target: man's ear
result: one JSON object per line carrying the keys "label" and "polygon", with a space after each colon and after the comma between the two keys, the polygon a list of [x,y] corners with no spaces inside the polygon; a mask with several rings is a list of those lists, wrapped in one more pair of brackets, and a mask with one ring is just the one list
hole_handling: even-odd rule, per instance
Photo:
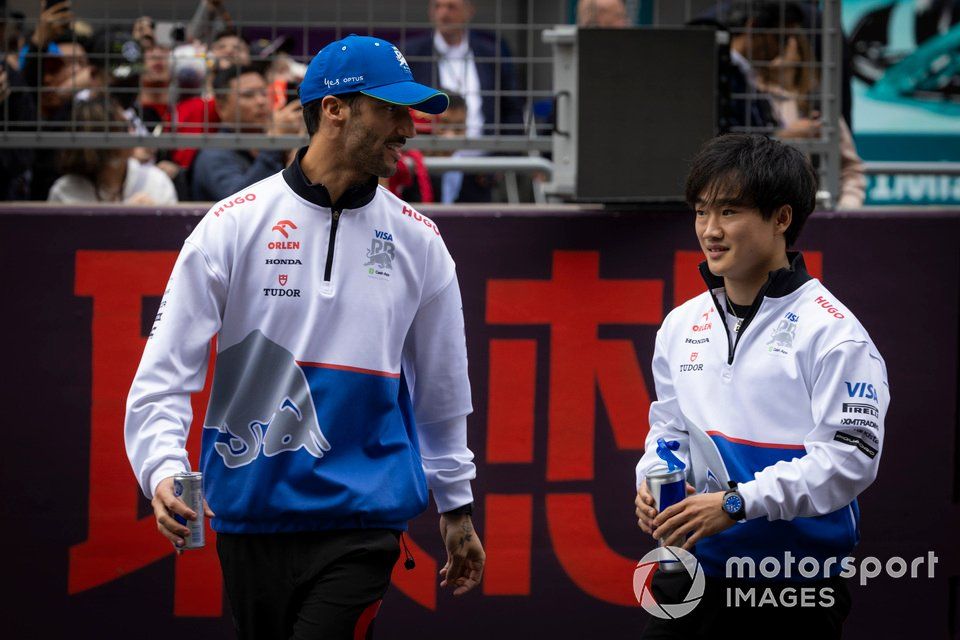
{"label": "man's ear", "polygon": [[334,124],[343,124],[348,116],[349,112],[349,107],[345,102],[334,96],[325,96],[321,102],[321,119],[326,119],[330,121]]}
{"label": "man's ear", "polygon": [[777,233],[784,234],[792,222],[792,206],[786,203],[774,211],[775,229]]}

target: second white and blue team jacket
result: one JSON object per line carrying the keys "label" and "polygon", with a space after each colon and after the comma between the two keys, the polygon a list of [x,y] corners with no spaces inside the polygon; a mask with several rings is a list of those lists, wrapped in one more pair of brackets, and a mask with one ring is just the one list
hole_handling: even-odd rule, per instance
{"label": "second white and blue team jacket", "polygon": [[725,491],[730,480],[737,482],[745,503],[746,521],[696,543],[696,554],[708,576],[723,577],[729,557],[776,558],[782,562],[786,550],[797,558],[838,559],[833,574],[859,540],[859,509],[855,498],[875,480],[882,449],[885,417],[890,398],[885,363],[860,322],[820,282],[807,274],[801,254],[791,254],[791,267],[773,273],[751,309],[738,336],[725,309],[723,282],[700,265],[709,290],[670,312],[657,335],[653,365],[657,397],[650,410],[650,427],[645,453],[637,467],[637,486],[657,463],[656,444],[658,437],[680,441],[679,457],[688,462],[688,479],[700,492]]}
{"label": "second white and blue team jacket", "polygon": [[471,411],[462,307],[455,267],[435,224],[371,180],[331,203],[324,186],[309,184],[299,166],[303,151],[289,168],[215,205],[186,240],[174,268],[128,398],[125,434],[128,455],[144,493],[150,498],[160,480],[189,468],[185,444],[192,417],[190,395],[203,387],[212,337],[217,336],[217,356],[211,396],[203,426],[201,463],[207,500],[216,515],[211,525],[219,532],[248,533],[381,527],[399,529],[426,508],[429,486],[442,513],[472,501],[473,456],[466,444],[466,417]]}

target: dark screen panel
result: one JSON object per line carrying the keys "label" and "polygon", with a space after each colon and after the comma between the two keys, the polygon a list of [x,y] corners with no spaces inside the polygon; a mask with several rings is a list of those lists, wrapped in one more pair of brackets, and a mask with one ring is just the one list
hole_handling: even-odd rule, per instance
{"label": "dark screen panel", "polygon": [[583,29],[578,33],[579,75],[578,155],[576,198],[580,200],[625,202],[659,200],[682,200],[682,187],[689,161],[703,143],[716,134],[717,55],[714,30],[700,28],[678,29]]}

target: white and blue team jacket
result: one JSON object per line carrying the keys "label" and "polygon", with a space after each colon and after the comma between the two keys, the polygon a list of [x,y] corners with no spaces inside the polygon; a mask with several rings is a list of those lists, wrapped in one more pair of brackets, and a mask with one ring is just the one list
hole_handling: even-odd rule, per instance
{"label": "white and blue team jacket", "polygon": [[[700,266],[709,290],[671,311],[657,334],[653,367],[657,399],[651,406],[646,450],[637,467],[637,486],[657,463],[657,438],[680,441],[679,457],[688,462],[688,479],[699,492],[725,491],[733,480],[745,501],[746,520],[696,543],[696,555],[708,576],[724,577],[727,558],[775,556],[782,564],[787,550],[796,558],[815,557],[833,574],[840,572],[839,560],[848,555],[859,540],[859,510],[856,498],[875,479],[882,449],[885,416],[890,398],[885,364],[861,323],[818,281],[807,274],[801,254],[790,254],[791,268],[773,272],[748,313],[738,335],[734,331],[733,319],[724,313],[726,303],[722,280]],[[834,566],[823,563],[828,558],[837,558]]]}
{"label": "white and blue team jacket", "polygon": [[300,168],[301,149],[296,161],[286,169],[213,206],[187,239],[174,267],[128,398],[125,431],[127,452],[144,494],[149,498],[162,479],[189,468],[185,444],[192,417],[190,395],[203,387],[212,336],[217,336],[217,356],[211,396],[203,427],[201,466],[214,529],[229,534],[381,527],[401,530],[426,507],[430,487],[441,513],[471,502],[475,468],[466,441],[466,416],[472,411],[461,299],[454,264],[435,224],[371,180],[331,203],[325,187],[308,183]]}

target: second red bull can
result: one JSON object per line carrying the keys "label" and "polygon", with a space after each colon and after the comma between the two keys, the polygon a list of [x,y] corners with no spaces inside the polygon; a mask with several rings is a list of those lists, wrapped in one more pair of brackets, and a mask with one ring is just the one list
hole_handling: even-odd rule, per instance
{"label": "second red bull can", "polygon": [[[664,468],[656,468],[646,475],[646,483],[655,501],[655,505],[658,513],[673,505],[682,501],[686,495],[686,485],[685,474],[682,469],[668,470]],[[666,571],[677,571],[684,570],[683,564],[678,561],[661,561],[660,569]]]}
{"label": "second red bull can", "polygon": [[197,519],[192,521],[175,514],[174,518],[180,523],[188,527],[191,535],[186,536],[183,549],[197,549],[205,547],[205,532],[203,494],[203,478],[201,472],[185,472],[174,475],[174,495],[179,498],[191,509],[197,514]]}

